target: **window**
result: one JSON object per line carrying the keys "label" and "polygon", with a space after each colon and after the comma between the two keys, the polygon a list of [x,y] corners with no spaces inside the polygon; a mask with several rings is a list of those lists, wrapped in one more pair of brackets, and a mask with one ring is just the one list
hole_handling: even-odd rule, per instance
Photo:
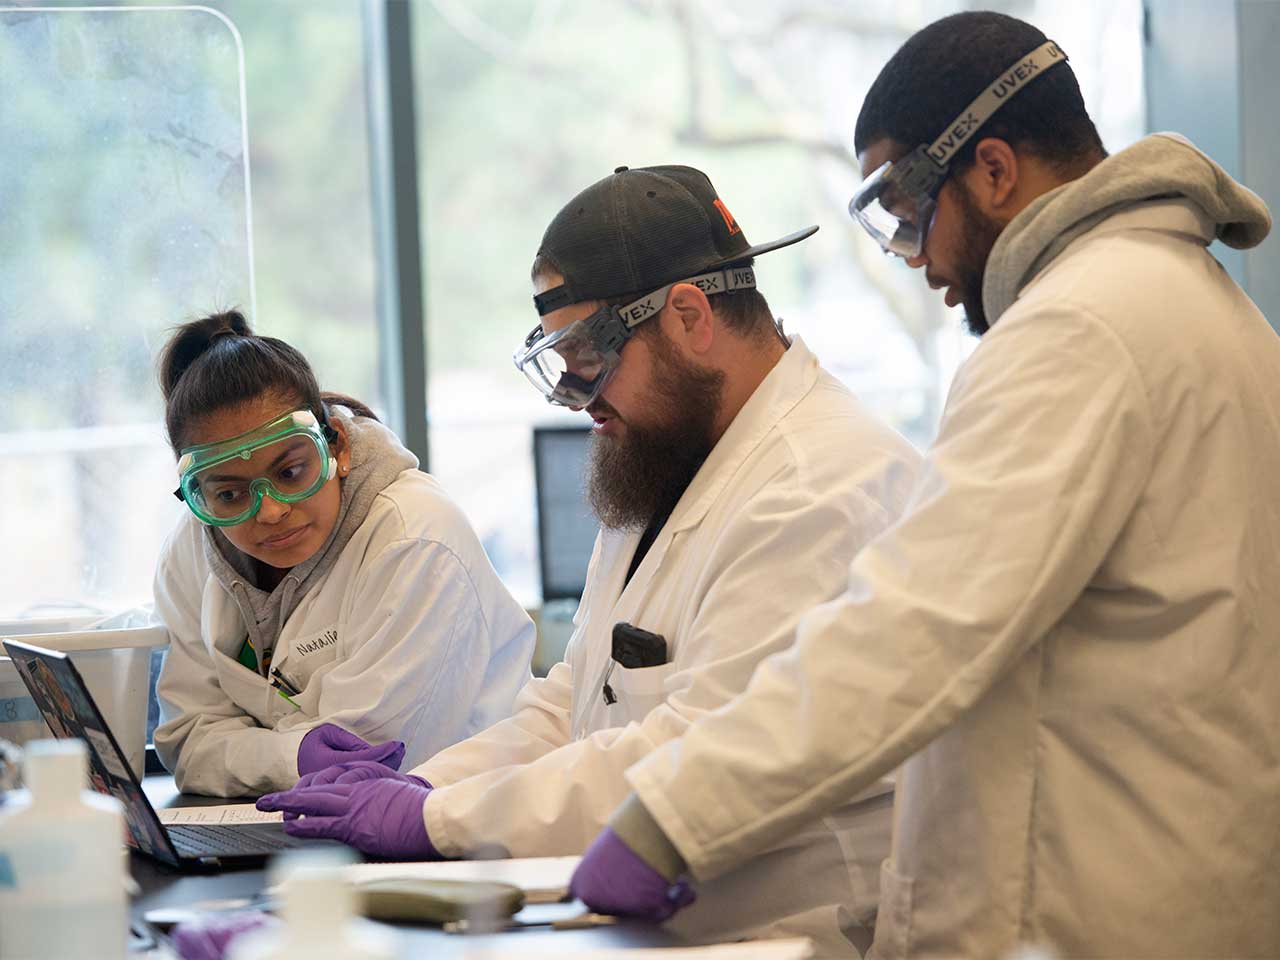
{"label": "window", "polygon": [[0,425],[0,523],[7,545],[0,557],[0,619],[83,606],[111,612],[149,599],[156,555],[181,506],[173,498],[173,456],[165,442],[153,359],[172,325],[217,309],[240,305],[258,329],[298,345],[314,365],[322,385],[381,406],[365,111],[361,9],[353,0],[276,4],[242,0],[206,9],[0,10],[0,77],[7,91],[0,117],[0,204],[7,212],[0,226],[0,385],[10,414]]}
{"label": "window", "polygon": [[[582,421],[546,405],[512,368],[510,355],[536,321],[527,272],[546,224],[576,192],[622,165],[682,162],[706,170],[750,238],[762,241],[817,222],[822,230],[808,242],[757,261],[760,288],[774,309],[862,398],[919,445],[931,440],[954,368],[972,346],[958,320],[900,261],[886,259],[845,214],[846,204],[860,178],[851,141],[862,96],[888,57],[916,28],[964,6],[957,3],[851,3],[814,0],[638,3],[622,0],[569,4],[542,0],[434,1],[413,7],[424,206],[432,468],[477,526],[498,569],[518,596],[537,597],[530,449],[533,424]],[[1029,2],[992,4],[1037,23],[1067,50],[1106,143],[1118,149],[1142,134],[1140,3]]]}
{"label": "window", "polygon": [[[1,619],[84,605],[111,611],[148,599],[155,556],[178,511],[152,362],[169,326],[218,307],[244,306],[259,331],[287,338],[312,359],[323,385],[385,407],[377,307],[376,204],[371,200],[364,5],[358,0],[222,0],[207,6],[8,7],[0,11],[0,79],[7,93],[0,120],[0,384],[9,414],[0,425]],[[580,423],[575,415],[547,407],[510,365],[511,353],[535,321],[526,272],[546,223],[573,193],[620,165],[686,162],[707,170],[751,238],[765,239],[816,221],[822,232],[797,248],[760,259],[760,286],[776,310],[859,394],[918,443],[931,438],[954,366],[971,346],[934,293],[872,247],[843,212],[858,177],[849,149],[861,96],[887,57],[913,30],[961,3],[822,0],[596,0],[417,0],[412,4],[426,287],[431,466],[474,523],[498,570],[521,600],[537,599],[532,426]],[[1141,7],[1138,1],[1007,0],[998,6],[1039,23],[1068,50],[1108,146],[1120,148],[1141,134]]]}
{"label": "window", "polygon": [[156,552],[178,509],[163,487],[173,478],[172,456],[164,442],[151,359],[166,327],[211,303],[251,303],[253,288],[238,37],[228,22],[204,10],[145,11],[2,10],[0,14],[0,81],[7,93],[0,117],[0,205],[6,212],[0,227],[0,388],[8,413],[0,427],[0,502],[5,548],[0,554],[0,617],[11,617],[85,604],[107,609],[147,598]]}

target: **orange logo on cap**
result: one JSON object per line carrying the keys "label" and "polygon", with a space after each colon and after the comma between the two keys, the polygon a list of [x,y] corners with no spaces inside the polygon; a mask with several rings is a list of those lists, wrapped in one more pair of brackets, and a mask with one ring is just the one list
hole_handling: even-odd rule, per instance
{"label": "orange logo on cap", "polygon": [[734,235],[740,232],[740,228],[732,214],[720,199],[716,198],[714,201],[714,205],[722,216],[726,224],[730,236]]}

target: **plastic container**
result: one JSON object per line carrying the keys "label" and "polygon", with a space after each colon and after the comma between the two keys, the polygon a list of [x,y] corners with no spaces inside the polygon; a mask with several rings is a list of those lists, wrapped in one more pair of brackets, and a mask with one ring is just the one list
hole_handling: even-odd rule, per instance
{"label": "plastic container", "polygon": [[249,932],[232,940],[226,956],[229,960],[391,960],[398,955],[396,939],[392,931],[358,917],[356,913],[357,900],[354,888],[345,878],[343,868],[346,858],[336,859],[323,853],[298,852],[289,854],[280,861],[283,926]]}
{"label": "plastic container", "polygon": [[24,779],[29,789],[12,793],[0,811],[0,954],[5,960],[70,960],[74,958],[126,960],[128,919],[124,880],[123,815],[118,801],[87,789],[87,758],[85,745],[77,740],[41,740],[28,743],[24,757]]}
{"label": "plastic container", "polygon": [[[16,670],[0,648],[0,738],[20,745],[35,739],[48,738],[51,734]],[[87,629],[90,624],[101,618],[101,614],[91,615],[34,618],[0,622],[0,639],[14,638],[25,639],[37,634],[62,633]]]}
{"label": "plastic container", "polygon": [[[168,632],[163,626],[134,627],[125,629],[88,629],[71,632],[15,632],[12,623],[0,624],[0,638],[14,639],[70,654],[135,774],[140,777],[144,774],[145,747],[151,650],[168,645]],[[0,738],[19,744],[52,736],[8,656],[0,656]]]}

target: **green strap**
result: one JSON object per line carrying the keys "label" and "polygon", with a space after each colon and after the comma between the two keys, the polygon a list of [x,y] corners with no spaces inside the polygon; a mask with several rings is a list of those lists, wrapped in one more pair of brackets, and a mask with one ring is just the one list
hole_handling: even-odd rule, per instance
{"label": "green strap", "polygon": [[247,636],[237,658],[239,663],[254,672],[258,672],[258,659],[251,641]]}

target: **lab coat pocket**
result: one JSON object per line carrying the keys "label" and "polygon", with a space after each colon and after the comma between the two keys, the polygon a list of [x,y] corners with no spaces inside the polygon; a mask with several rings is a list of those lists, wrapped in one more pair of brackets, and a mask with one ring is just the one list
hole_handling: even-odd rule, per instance
{"label": "lab coat pocket", "polygon": [[895,870],[893,860],[886,858],[881,866],[880,904],[877,915],[874,945],[870,955],[878,960],[896,960],[907,957],[910,949],[910,939],[913,904],[913,880],[903,876]]}
{"label": "lab coat pocket", "polygon": [[617,726],[640,721],[653,709],[664,701],[666,694],[666,681],[675,671],[675,663],[670,663],[649,667],[626,668],[614,663],[611,682],[617,694],[618,702],[611,710]]}
{"label": "lab coat pocket", "polygon": [[316,716],[321,686],[318,678],[330,670],[338,657],[338,632],[336,625],[314,634],[292,637],[279,649],[271,670],[274,691],[277,695],[272,701],[272,724],[299,710],[307,716]]}
{"label": "lab coat pocket", "polygon": [[273,721],[272,705],[266,680],[237,661],[216,650],[211,654],[218,685],[228,698],[260,724],[270,726]]}
{"label": "lab coat pocket", "polygon": [[336,625],[309,636],[292,638],[283,650],[279,651],[273,667],[273,674],[277,673],[286,685],[286,691],[295,695],[304,691],[314,675],[323,667],[333,662],[337,658],[339,634]]}

